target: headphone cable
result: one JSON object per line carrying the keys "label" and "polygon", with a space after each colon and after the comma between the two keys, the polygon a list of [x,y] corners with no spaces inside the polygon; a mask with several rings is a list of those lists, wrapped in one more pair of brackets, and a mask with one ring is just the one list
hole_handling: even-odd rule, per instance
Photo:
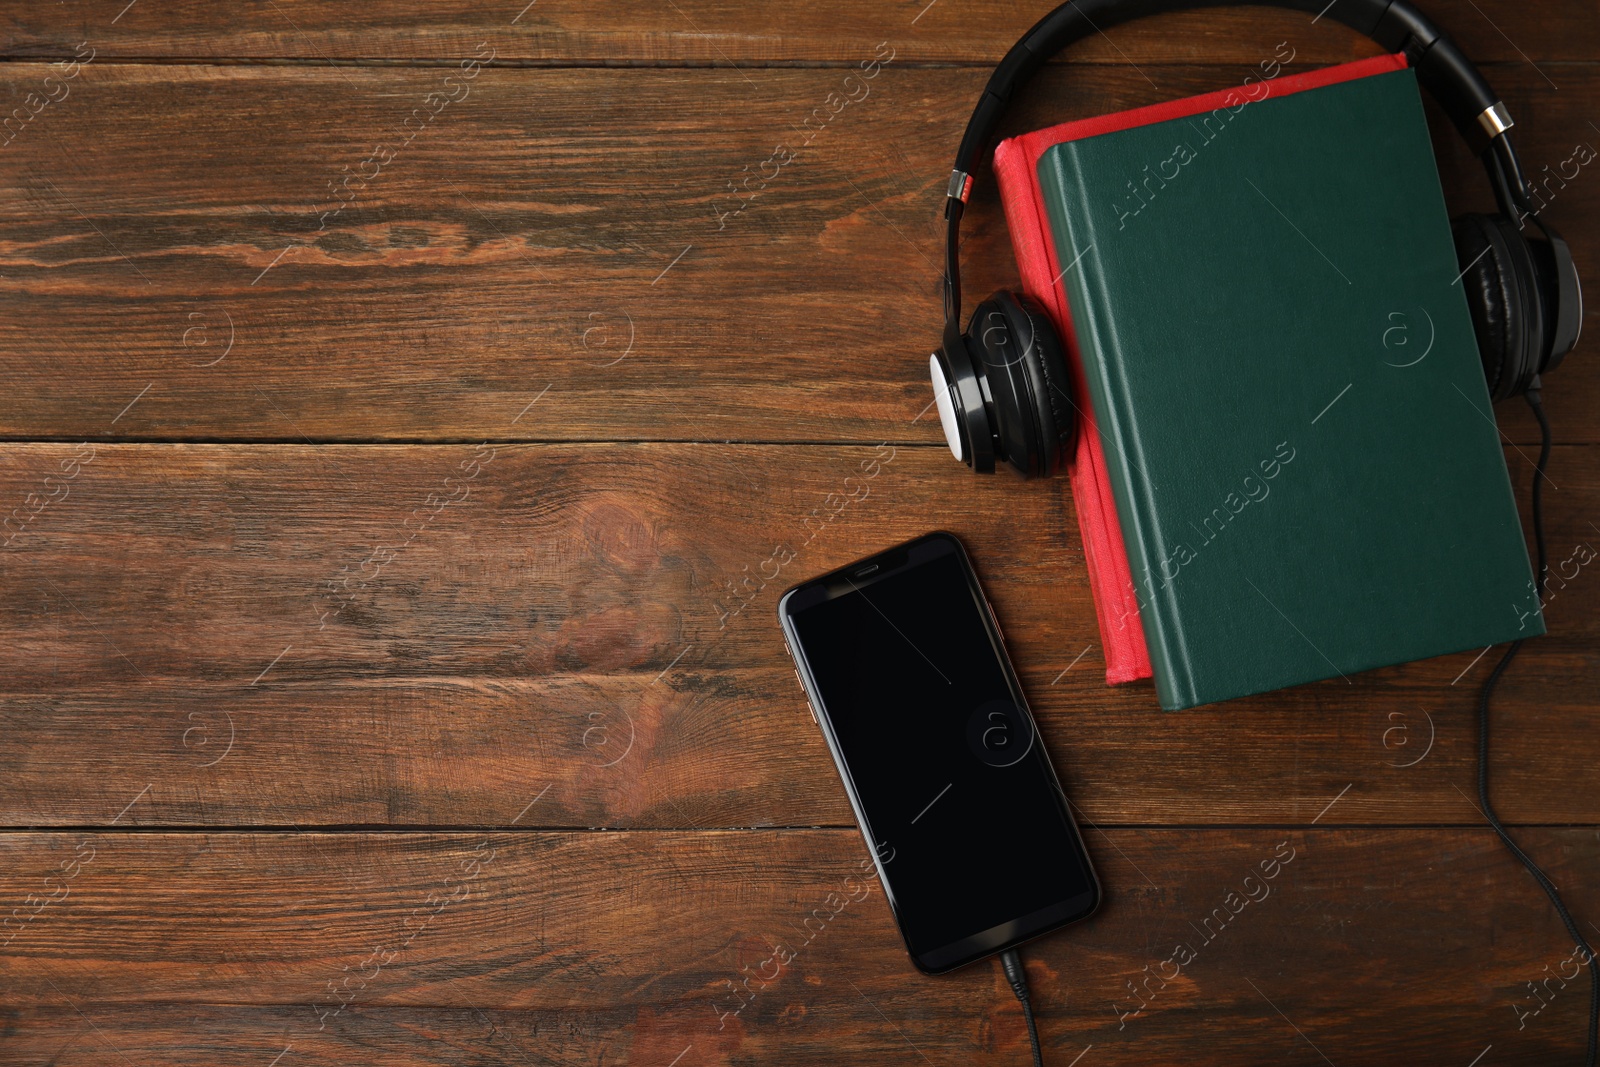
{"label": "headphone cable", "polygon": [[1030,1000],[1028,982],[1023,964],[1016,949],[1011,949],[1001,954],[1000,959],[1006,977],[1021,1006],[1026,1023],[1032,1050],[1034,1067],[1042,1067],[1042,1052],[1035,1019]]}
{"label": "headphone cable", "polygon": [[[1575,943],[1586,959],[1590,974],[1591,991],[1587,1031],[1586,1067],[1595,1067],[1600,1035],[1600,963],[1563,902],[1558,890],[1541,869],[1512,839],[1489,801],[1488,752],[1491,698],[1495,687],[1520,650],[1524,639],[1518,639],[1510,644],[1484,684],[1478,702],[1479,737],[1477,774],[1480,805],[1488,822],[1508,850],[1521,862],[1547,895]],[[1544,603],[1548,569],[1542,505],[1542,485],[1551,450],[1552,436],[1549,422],[1542,406],[1540,378],[1536,374],[1524,395],[1540,427],[1541,443],[1531,495],[1537,559],[1535,590],[1541,609]]]}
{"label": "headphone cable", "polygon": [[[1550,900],[1579,951],[1585,956],[1591,977],[1585,1067],[1596,1067],[1597,1051],[1600,1047],[1600,963],[1562,900],[1558,890],[1541,869],[1513,840],[1493,808],[1489,795],[1488,750],[1491,699],[1496,686],[1521,649],[1523,638],[1511,643],[1484,684],[1479,697],[1478,793],[1483,814],[1500,840],[1533,877]],[[1535,377],[1524,395],[1540,427],[1541,443],[1532,490],[1532,511],[1537,556],[1536,595],[1542,607],[1547,583],[1548,566],[1543,517],[1542,485],[1552,446],[1551,426],[1542,406],[1539,377]],[[1025,971],[1019,953],[1013,948],[1000,955],[1003,971],[1021,1006],[1027,1026],[1035,1067],[1042,1067],[1042,1053]]]}

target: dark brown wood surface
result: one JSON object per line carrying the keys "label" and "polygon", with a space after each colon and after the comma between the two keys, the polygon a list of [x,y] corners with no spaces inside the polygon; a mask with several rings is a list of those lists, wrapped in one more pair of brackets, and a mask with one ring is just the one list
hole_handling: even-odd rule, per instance
{"label": "dark brown wood surface", "polygon": [[[1485,827],[1476,799],[1474,698],[1499,652],[1461,654],[1178,714],[1159,712],[1149,685],[1108,688],[1067,484],[972,478],[942,449],[923,375],[938,320],[939,205],[956,139],[993,63],[1043,8],[1013,1],[759,6],[728,3],[252,4],[98,0],[0,9],[0,322],[0,501],[10,515],[0,559],[0,1063],[491,1064],[1027,1063],[1022,1017],[994,964],[926,979],[906,959],[831,762],[795,685],[772,612],[789,583],[937,526],[969,543],[1108,891],[1101,914],[1028,950],[1047,1063],[1577,1063],[1588,991],[1546,900]],[[1548,636],[1528,645],[1496,698],[1495,802],[1594,937],[1600,921],[1600,580],[1588,566],[1552,590]],[[1311,15],[1223,8],[1112,29],[1049,65],[1006,120],[1012,131],[1237,83],[1282,41],[1299,70],[1374,53],[1374,45]],[[1593,4],[1430,3],[1509,103],[1534,174],[1600,142],[1600,27]],[[1545,498],[1552,560],[1600,541],[1600,372],[1583,346],[1546,384],[1556,441]],[[980,181],[965,233],[969,293],[1009,284],[1016,276],[992,183]],[[1600,293],[1600,178],[1587,166],[1550,200],[1592,290]],[[1489,204],[1477,163],[1433,111],[1436,151],[1453,211]],[[808,135],[800,125],[862,60],[892,52],[868,95]],[[1526,508],[1538,430],[1522,409],[1497,410],[1518,501]],[[783,142],[797,157],[737,214],[728,191]],[[1234,907],[1244,874],[1289,851],[1266,899]],[[775,547],[795,557],[770,579]]]}

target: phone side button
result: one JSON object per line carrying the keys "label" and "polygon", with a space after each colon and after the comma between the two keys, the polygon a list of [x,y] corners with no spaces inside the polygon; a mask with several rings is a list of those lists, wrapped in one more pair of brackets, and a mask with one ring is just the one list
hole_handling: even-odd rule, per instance
{"label": "phone side button", "polygon": [[800,677],[796,667],[795,672],[796,682],[805,698],[807,709],[814,723],[820,726],[809,696],[805,689],[804,684]]}

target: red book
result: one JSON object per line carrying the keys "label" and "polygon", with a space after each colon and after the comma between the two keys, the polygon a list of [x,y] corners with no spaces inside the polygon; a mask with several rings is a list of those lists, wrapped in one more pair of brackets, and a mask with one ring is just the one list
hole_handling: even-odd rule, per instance
{"label": "red book", "polygon": [[1152,670],[1124,540],[1106,468],[1101,439],[1086,398],[1090,396],[1079,357],[1062,275],[1073,264],[1058,261],[1036,173],[1041,154],[1054,145],[1114,131],[1237,106],[1406,67],[1404,55],[1385,55],[1291,76],[1280,76],[1282,64],[1294,58],[1284,56],[1280,54],[1258,66],[1260,73],[1229,89],[1102,116],[1073,121],[1001,141],[994,155],[994,169],[1006,216],[1024,292],[1036,300],[1054,320],[1073,373],[1082,424],[1069,477],[1078,516],[1089,576],[1105,653],[1108,685],[1152,676]]}

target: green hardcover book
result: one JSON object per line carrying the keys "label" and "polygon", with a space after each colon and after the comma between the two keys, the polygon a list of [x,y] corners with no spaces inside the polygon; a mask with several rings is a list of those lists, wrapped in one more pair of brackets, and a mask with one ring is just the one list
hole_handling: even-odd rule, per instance
{"label": "green hardcover book", "polygon": [[1450,230],[1414,73],[1404,69],[1057,144],[1039,157],[1038,174],[1076,338],[1103,444],[1162,707],[1177,709],[1543,633],[1527,551],[1459,277]]}

